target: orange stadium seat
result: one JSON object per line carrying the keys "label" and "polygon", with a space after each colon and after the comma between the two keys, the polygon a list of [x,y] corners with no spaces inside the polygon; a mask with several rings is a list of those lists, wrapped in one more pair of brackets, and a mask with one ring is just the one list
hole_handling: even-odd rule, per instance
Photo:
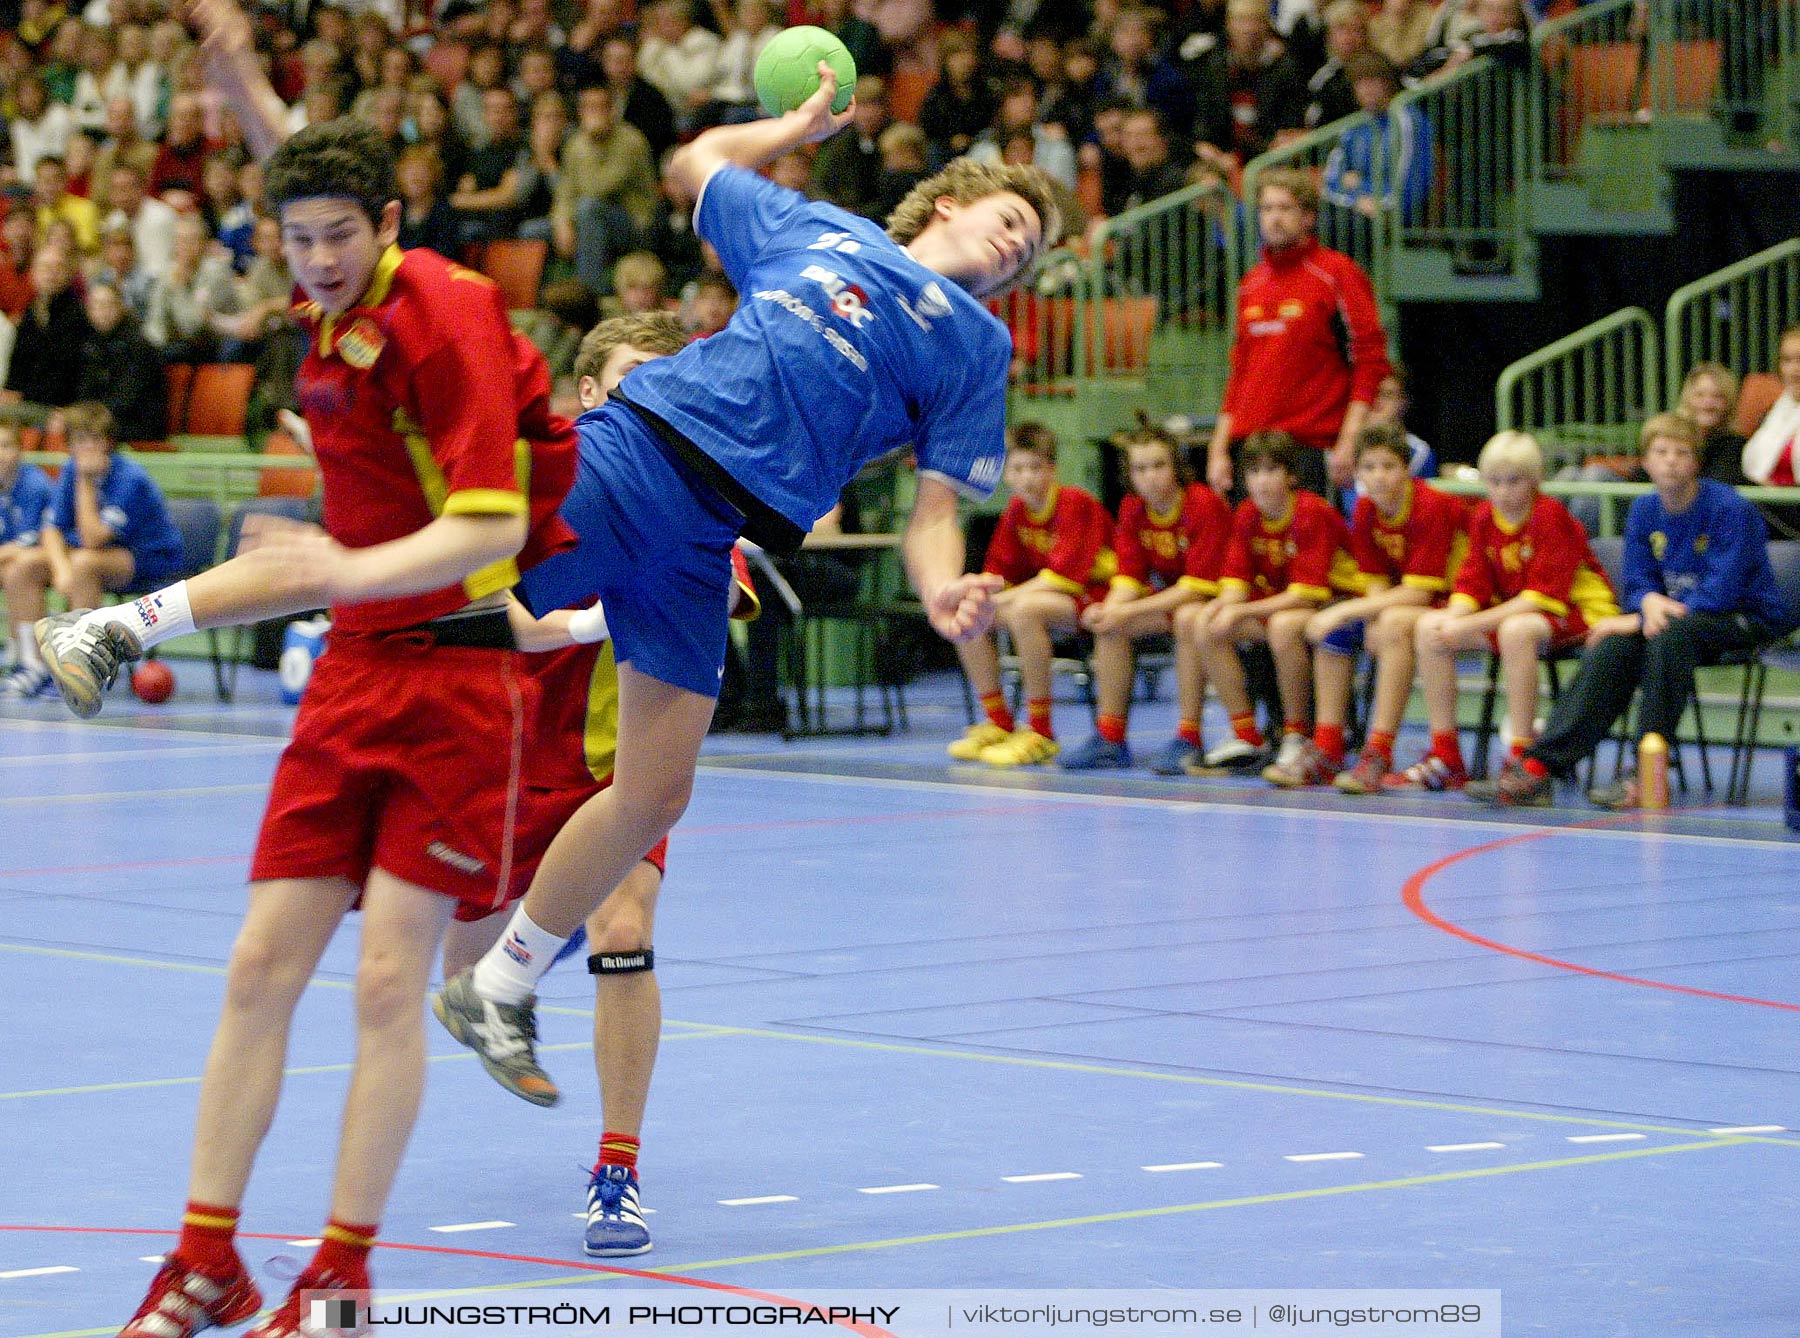
{"label": "orange stadium seat", "polygon": [[201,365],[195,368],[186,406],[184,434],[196,436],[242,437],[245,433],[249,397],[254,383],[255,368],[249,364],[218,363]]}
{"label": "orange stadium seat", "polygon": [[178,435],[185,431],[185,422],[189,395],[194,374],[194,368],[191,364],[173,363],[165,366],[167,389],[167,431],[170,436]]}
{"label": "orange stadium seat", "polygon": [[1733,425],[1733,430],[1746,437],[1752,435],[1782,392],[1780,377],[1770,373],[1756,372],[1746,376],[1742,382]]}
{"label": "orange stadium seat", "polygon": [[934,75],[925,71],[909,68],[897,68],[886,80],[889,113],[892,119],[916,124],[925,99],[936,81]]}
{"label": "orange stadium seat", "polygon": [[503,239],[487,242],[476,266],[499,286],[505,298],[507,310],[529,310],[536,306],[541,282],[548,255],[548,243],[542,240]]}
{"label": "orange stadium seat", "polygon": [[[260,473],[258,495],[264,497],[312,497],[319,485],[318,470],[280,469],[265,469]],[[305,450],[285,431],[276,431],[269,436],[264,446],[263,454],[273,456],[306,456]]]}

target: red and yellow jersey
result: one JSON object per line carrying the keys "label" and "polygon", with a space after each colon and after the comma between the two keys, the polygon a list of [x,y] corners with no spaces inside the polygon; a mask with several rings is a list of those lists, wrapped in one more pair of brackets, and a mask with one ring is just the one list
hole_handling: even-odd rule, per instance
{"label": "red and yellow jersey", "polygon": [[1081,488],[1065,485],[1057,487],[1041,512],[1031,512],[1021,498],[1014,496],[1005,508],[987,551],[983,571],[1001,576],[1009,585],[1018,585],[1041,574],[1072,596],[1101,598],[1117,566],[1111,546],[1112,520],[1101,502]]}
{"label": "red and yellow jersey", "polygon": [[1473,611],[1495,606],[1522,595],[1549,615],[1560,617],[1577,608],[1588,624],[1619,612],[1611,585],[1591,550],[1584,529],[1561,502],[1541,494],[1521,525],[1508,525],[1485,500],[1476,507],[1469,529],[1469,550],[1457,573],[1450,607]]}
{"label": "red and yellow jersey", "polygon": [[297,399],[311,429],[323,481],[325,528],[340,542],[354,549],[403,538],[443,515],[524,515],[530,519],[525,549],[441,591],[333,609],[334,626],[344,631],[386,631],[418,623],[515,584],[521,570],[575,541],[556,513],[575,476],[573,425],[549,410],[550,377],[542,356],[509,326],[500,292],[491,280],[424,250],[405,252],[389,247],[358,306],[331,316],[307,301],[294,314],[314,335],[296,382]]}
{"label": "red and yellow jersey", "polygon": [[1141,594],[1152,589],[1166,589],[1179,583],[1207,596],[1217,595],[1233,518],[1228,504],[1212,488],[1197,482],[1187,485],[1177,505],[1166,516],[1152,512],[1144,498],[1134,493],[1123,499],[1113,537],[1118,570],[1112,578],[1112,586],[1126,585]]}
{"label": "red and yellow jersey", "polygon": [[1240,503],[1236,509],[1220,588],[1245,590],[1250,600],[1259,600],[1290,590],[1323,604],[1335,594],[1354,594],[1361,590],[1360,574],[1349,548],[1349,530],[1341,514],[1322,498],[1307,490],[1295,490],[1285,514],[1272,520],[1265,518],[1250,499]]}
{"label": "red and yellow jersey", "polygon": [[[618,720],[618,678],[611,640],[527,656],[526,663],[539,685],[538,713],[529,727],[523,779],[528,788],[544,790],[598,789],[611,781],[616,753]],[[761,611],[743,550],[732,547],[734,595],[731,617],[739,621],[752,621]]]}
{"label": "red and yellow jersey", "polygon": [[1410,480],[1408,496],[1395,518],[1385,518],[1367,494],[1358,500],[1351,524],[1351,548],[1362,574],[1385,581],[1389,587],[1399,585],[1426,590],[1440,599],[1449,592],[1468,549],[1469,507],[1461,498],[1440,492],[1417,479]]}

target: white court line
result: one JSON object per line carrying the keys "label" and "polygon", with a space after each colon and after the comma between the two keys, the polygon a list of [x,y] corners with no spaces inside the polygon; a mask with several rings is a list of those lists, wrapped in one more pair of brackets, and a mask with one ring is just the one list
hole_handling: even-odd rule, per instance
{"label": "white court line", "polygon": [[263,743],[242,743],[207,746],[108,750],[61,754],[9,755],[0,758],[0,768],[29,766],[35,769],[50,765],[102,761],[147,759],[160,760],[172,757],[217,756],[263,752],[279,752],[286,746],[284,741],[271,739]]}
{"label": "white court line", "polygon": [[936,1190],[941,1186],[928,1183],[918,1183],[860,1188],[856,1191],[862,1194],[875,1195]]}
{"label": "white court line", "polygon": [[1505,1144],[1498,1142],[1474,1142],[1470,1143],[1427,1146],[1426,1151],[1439,1153],[1503,1149]]}
{"label": "white court line", "polygon": [[314,1248],[322,1244],[322,1238],[303,1238],[286,1241],[286,1243],[292,1246],[304,1248]]}
{"label": "white court line", "polygon": [[267,780],[252,784],[160,789],[156,788],[77,794],[53,794],[34,796],[0,796],[0,807],[11,807],[79,803],[97,803],[124,800],[166,800],[195,797],[266,792],[270,786]]}
{"label": "white court line", "polygon": [[1786,1132],[1785,1126],[1777,1125],[1750,1125],[1748,1126],[1731,1126],[1707,1129],[1708,1133],[1723,1135],[1773,1133]]}
{"label": "white court line", "polygon": [[723,1200],[717,1201],[723,1206],[750,1206],[777,1203],[798,1201],[796,1196],[788,1195],[768,1195],[770,1196],[750,1197]]}
{"label": "white court line", "polygon": [[1219,1168],[1224,1164],[1214,1161],[1192,1162],[1149,1165],[1141,1167],[1143,1171],[1153,1173],[1160,1173]]}
{"label": "white court line", "polygon": [[1618,1133],[1616,1134],[1603,1134],[1568,1136],[1566,1141],[1579,1144],[1632,1141],[1643,1140],[1647,1136],[1640,1133]]}
{"label": "white court line", "polygon": [[[1040,790],[956,781],[887,777],[859,777],[784,770],[775,766],[707,765],[709,758],[701,757],[700,774],[709,778],[774,779],[790,783],[838,786],[863,786],[1010,799],[1023,803],[1050,802],[1077,806],[1145,808],[1186,812],[1199,819],[1224,813],[1312,819],[1365,827],[1371,824],[1457,828],[1509,836],[1531,833],[1591,839],[1645,841],[1661,844],[1686,841],[1760,849],[1795,849],[1791,838],[1774,834],[1766,838],[1648,831],[1632,828],[1600,828],[1498,823],[1450,816],[1349,812],[1331,809],[1258,805],[1216,800],[1172,787],[1170,796],[1105,795],[1053,790]],[[1772,833],[1787,831],[1771,823]]]}
{"label": "white court line", "polygon": [[514,1227],[516,1223],[500,1220],[487,1221],[435,1226],[427,1228],[434,1232],[446,1234]]}
{"label": "white court line", "polygon": [[1291,1154],[1284,1156],[1285,1160],[1298,1163],[1357,1159],[1363,1158],[1365,1154],[1353,1151],[1334,1152],[1305,1154]]}
{"label": "white court line", "polygon": [[1067,1172],[1033,1174],[1006,1176],[1001,1177],[1004,1182],[1016,1184],[1071,1180],[1083,1178],[1080,1173]]}
{"label": "white court line", "polygon": [[44,1267],[0,1272],[0,1279],[12,1279],[79,1272],[78,1268],[70,1266],[50,1266]]}
{"label": "white court line", "polygon": [[165,1255],[139,1256],[141,1262],[160,1265],[165,1261]]}

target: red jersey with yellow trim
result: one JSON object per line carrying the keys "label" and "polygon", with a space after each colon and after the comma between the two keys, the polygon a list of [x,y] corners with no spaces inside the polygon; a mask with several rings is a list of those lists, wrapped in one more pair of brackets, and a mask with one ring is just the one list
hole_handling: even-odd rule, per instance
{"label": "red jersey with yellow trim", "polygon": [[1560,501],[1540,494],[1524,521],[1516,526],[1508,525],[1485,500],[1476,507],[1469,529],[1470,550],[1457,572],[1451,606],[1474,610],[1492,607],[1522,595],[1547,613],[1560,618],[1576,608],[1590,626],[1598,619],[1619,613],[1615,595],[1602,567],[1592,553],[1585,530]]}
{"label": "red jersey with yellow trim", "polygon": [[1354,594],[1361,589],[1360,575],[1349,549],[1349,530],[1339,511],[1310,490],[1295,490],[1285,515],[1273,520],[1265,518],[1249,498],[1235,509],[1221,587],[1245,590],[1250,600],[1259,600],[1290,590],[1323,603],[1335,593]]}
{"label": "red jersey with yellow trim", "polygon": [[1141,592],[1166,589],[1180,582],[1206,596],[1217,595],[1232,523],[1230,507],[1212,488],[1198,482],[1187,484],[1176,507],[1164,516],[1153,513],[1143,496],[1133,493],[1123,499],[1113,537],[1118,571],[1112,578],[1112,585],[1126,584]]}
{"label": "red jersey with yellow trim", "polygon": [[1469,506],[1462,498],[1440,492],[1418,479],[1410,479],[1408,497],[1393,520],[1383,516],[1372,498],[1365,494],[1357,502],[1351,524],[1351,548],[1362,574],[1384,580],[1388,586],[1404,586],[1427,590],[1440,600],[1448,594],[1468,548]]}
{"label": "red jersey with yellow trim", "polygon": [[1003,512],[987,551],[983,571],[1001,576],[1010,585],[1018,585],[1044,572],[1053,584],[1073,595],[1101,598],[1117,564],[1111,547],[1112,520],[1102,503],[1085,490],[1068,484],[1056,487],[1043,512],[1030,512],[1022,498],[1013,497]]}
{"label": "red jersey with yellow trim", "polygon": [[516,584],[519,572],[575,540],[556,512],[574,479],[575,442],[572,424],[549,409],[550,377],[542,356],[507,322],[503,299],[492,281],[430,252],[389,247],[380,259],[368,290],[355,308],[327,316],[313,302],[300,302],[295,315],[314,335],[296,380],[297,399],[310,427],[323,481],[325,529],[347,547],[362,548],[412,535],[440,514],[528,515],[529,536],[519,556],[498,562],[443,590],[333,609],[334,627],[347,632],[380,632],[419,623]]}

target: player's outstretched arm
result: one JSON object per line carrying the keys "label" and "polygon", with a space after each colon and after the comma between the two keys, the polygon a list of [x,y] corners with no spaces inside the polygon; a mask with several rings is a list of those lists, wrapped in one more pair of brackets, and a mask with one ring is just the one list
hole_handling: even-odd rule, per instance
{"label": "player's outstretched arm", "polygon": [[268,156],[286,139],[286,108],[265,75],[256,55],[249,19],[233,0],[187,0],[186,13],[197,32],[207,60],[207,79],[224,97],[238,119],[252,152],[260,159]]}
{"label": "player's outstretched arm", "polygon": [[820,61],[821,86],[800,106],[782,116],[734,125],[720,125],[704,132],[672,155],[666,171],[667,179],[689,198],[697,199],[706,180],[720,167],[728,164],[758,170],[799,146],[825,139],[849,123],[854,114],[855,100],[839,115],[829,111],[838,83],[828,63]]}
{"label": "player's outstretched arm", "polygon": [[994,618],[993,595],[1005,585],[999,576],[964,573],[965,541],[959,519],[956,491],[940,478],[921,473],[918,480],[915,506],[902,542],[902,553],[910,581],[918,592],[933,629],[951,642],[962,642],[986,632]]}

